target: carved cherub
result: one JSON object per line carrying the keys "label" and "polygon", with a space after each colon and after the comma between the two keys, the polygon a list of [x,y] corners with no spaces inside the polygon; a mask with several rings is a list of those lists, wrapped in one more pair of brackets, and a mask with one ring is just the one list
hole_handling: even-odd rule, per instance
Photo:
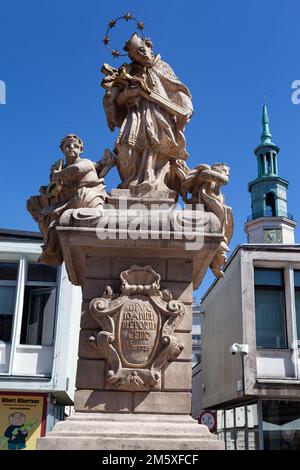
{"label": "carved cherub", "polygon": [[190,170],[185,162],[174,157],[170,161],[171,168],[178,178],[177,186],[179,186],[179,191],[184,201],[195,206],[199,204],[203,205],[205,212],[211,212],[218,218],[221,228],[221,232],[224,236],[224,240],[221,243],[219,249],[210,266],[214,274],[218,277],[223,277],[223,272],[221,268],[226,261],[226,254],[229,250],[228,245],[231,239],[233,231],[233,222],[232,209],[225,204],[224,197],[221,191],[221,187],[227,184],[229,179],[229,167],[223,163],[216,163],[212,165],[201,164]]}
{"label": "carved cherub", "polygon": [[54,265],[62,263],[63,258],[58,238],[56,232],[56,227],[62,214],[67,210],[88,207],[96,208],[102,205],[106,197],[102,175],[106,174],[107,170],[114,162],[114,156],[111,152],[107,150],[102,160],[96,164],[90,160],[85,158],[80,158],[83,151],[83,143],[81,139],[73,134],[69,134],[62,139],[60,147],[65,156],[65,164],[62,160],[53,165],[51,169],[50,182],[48,187],[42,186],[40,189],[40,195],[31,197],[27,202],[27,208],[39,225],[45,242],[40,260],[45,263]]}

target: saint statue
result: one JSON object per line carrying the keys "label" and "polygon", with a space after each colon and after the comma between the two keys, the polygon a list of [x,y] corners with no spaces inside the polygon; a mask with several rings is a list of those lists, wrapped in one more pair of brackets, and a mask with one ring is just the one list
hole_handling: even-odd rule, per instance
{"label": "saint statue", "polygon": [[183,131],[193,112],[191,95],[187,87],[178,79],[169,65],[161,60],[160,55],[153,55],[151,40],[139,37],[138,33],[134,33],[126,44],[124,48],[132,62],[123,64],[118,70],[104,63],[102,71],[106,76],[101,83],[106,90],[104,98],[104,107],[109,128],[113,131],[116,127],[120,129],[115,145],[116,163],[122,181],[118,188],[137,188],[143,190],[160,190],[173,189],[169,173],[170,159],[175,157],[184,161],[187,157],[186,144]]}
{"label": "saint statue", "polygon": [[[74,134],[68,134],[61,142],[60,147],[65,156],[65,160],[59,160],[52,166],[49,185],[40,187],[40,195],[30,197],[26,207],[38,223],[44,239],[43,252],[39,260],[47,264],[62,264],[63,255],[59,241],[57,227],[64,224],[69,216],[75,218],[80,216],[86,220],[88,212],[97,219],[101,218],[102,210],[97,210],[109,201],[109,196],[106,192],[103,179],[111,168],[116,164],[121,180],[119,189],[132,190],[130,196],[142,198],[153,192],[153,199],[158,200],[165,198],[174,201],[180,196],[186,204],[191,204],[193,209],[199,211],[200,204],[203,215],[203,225],[208,231],[212,230],[223,235],[223,239],[215,256],[211,263],[211,268],[216,276],[222,277],[223,273],[221,267],[225,262],[233,227],[232,209],[226,205],[220,188],[228,183],[229,171],[228,165],[219,163],[211,166],[202,164],[191,170],[186,163],[187,155],[184,130],[193,113],[192,97],[187,87],[178,79],[170,66],[154,53],[151,40],[134,33],[126,43],[124,49],[129,57],[131,63],[125,63],[117,69],[105,63],[101,69],[105,76],[102,81],[102,85],[105,90],[104,107],[108,125],[111,130],[119,129],[113,152],[106,149],[101,160],[96,163],[80,156],[83,151],[83,141]],[[128,14],[109,22],[107,34],[119,19],[131,20],[133,15]],[[110,39],[106,33],[103,41],[105,45],[109,44]],[[121,55],[117,50],[112,50],[113,57],[117,57]],[[138,21],[138,29],[143,29],[143,23]],[[123,197],[124,191],[118,193]],[[88,208],[92,211],[82,210]]]}

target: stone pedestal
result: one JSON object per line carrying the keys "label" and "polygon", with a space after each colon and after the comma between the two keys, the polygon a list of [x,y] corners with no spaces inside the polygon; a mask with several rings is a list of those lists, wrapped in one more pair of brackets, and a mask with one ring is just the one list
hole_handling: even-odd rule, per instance
{"label": "stone pedestal", "polygon": [[[70,279],[74,284],[81,285],[83,296],[75,403],[75,414],[64,422],[57,423],[52,432],[38,442],[39,449],[223,449],[223,444],[189,416],[191,409],[192,310],[193,292],[200,283],[223,239],[216,217],[212,214],[203,213],[203,224],[202,243],[195,243],[194,250],[187,238],[176,239],[173,229],[168,230],[159,223],[155,236],[133,239],[129,237],[130,223],[139,212],[145,210],[132,204],[145,203],[145,198],[132,197],[126,212],[120,207],[120,200],[127,191],[114,191],[109,201],[113,205],[100,211],[96,209],[82,209],[65,211],[57,231]],[[149,196],[147,203],[165,201],[165,209],[157,209],[159,217],[164,215],[175,201],[170,194]],[[141,306],[150,316],[135,318],[139,323],[128,323],[131,313],[135,306]],[[106,219],[118,218],[115,237],[109,237],[109,224],[102,223]],[[126,343],[123,336],[128,334],[131,339]],[[136,360],[133,356],[133,350],[137,351]]]}
{"label": "stone pedestal", "polygon": [[215,436],[209,432],[206,426],[200,425],[188,415],[138,414],[104,413],[81,413],[77,412],[66,421],[57,423],[53,431],[45,438],[39,439],[38,449],[43,450],[63,449],[68,450],[184,450],[223,450],[223,442],[217,440]]}

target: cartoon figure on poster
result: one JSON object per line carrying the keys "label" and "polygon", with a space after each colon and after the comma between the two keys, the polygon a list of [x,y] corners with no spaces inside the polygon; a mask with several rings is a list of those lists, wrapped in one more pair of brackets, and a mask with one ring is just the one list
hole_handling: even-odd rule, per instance
{"label": "cartoon figure on poster", "polygon": [[8,450],[21,450],[26,448],[26,439],[30,430],[34,428],[38,423],[38,419],[34,418],[29,422],[26,423],[26,416],[24,413],[16,412],[10,414],[8,418],[9,425],[5,431],[4,436],[0,438],[0,447],[8,446],[7,447]]}

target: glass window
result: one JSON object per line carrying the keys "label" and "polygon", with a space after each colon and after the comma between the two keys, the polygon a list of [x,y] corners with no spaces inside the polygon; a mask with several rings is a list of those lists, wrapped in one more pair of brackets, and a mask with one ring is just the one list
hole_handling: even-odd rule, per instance
{"label": "glass window", "polygon": [[196,363],[201,362],[201,354],[197,353],[199,354],[195,353],[197,354],[194,354],[194,360]]}
{"label": "glass window", "polygon": [[40,345],[52,345],[53,343],[54,324],[56,288],[46,288],[46,289],[26,287],[25,291],[24,308],[21,337],[21,344]]}
{"label": "glass window", "polygon": [[224,440],[226,450],[255,450],[259,449],[259,430],[258,426],[257,403],[250,404],[239,406],[232,409],[220,410],[217,412],[218,422],[218,438]]}
{"label": "glass window", "polygon": [[296,312],[297,331],[298,346],[300,343],[300,288],[298,291],[296,288],[295,292],[295,296]]}
{"label": "glass window", "polygon": [[55,317],[56,305],[56,287],[52,285],[56,278],[58,269],[38,264],[28,264],[27,281],[25,288],[20,344],[53,346],[54,334]]}
{"label": "glass window", "polygon": [[245,406],[243,406],[235,408],[236,420],[236,427],[245,427]]}
{"label": "glass window", "polygon": [[295,270],[294,273],[294,279],[295,287],[299,287],[300,289],[300,270]]}
{"label": "glass window", "polygon": [[15,286],[0,286],[0,341],[11,343],[11,334],[12,330],[14,309],[15,301]]}
{"label": "glass window", "polygon": [[255,269],[254,277],[255,279],[255,303],[256,325],[256,336],[257,348],[287,348],[287,344],[285,320],[285,304],[284,289],[283,274],[282,270],[266,269]]}
{"label": "glass window", "polygon": [[248,428],[250,429],[254,429],[255,427],[258,431],[258,412],[257,405],[256,403],[254,404],[247,405],[247,420]]}
{"label": "glass window", "polygon": [[193,316],[192,321],[192,331],[193,335],[196,335],[200,336],[201,334],[201,320],[200,316]]}
{"label": "glass window", "polygon": [[17,263],[0,262],[0,281],[16,281],[18,273],[18,263]]}
{"label": "glass window", "polygon": [[53,282],[54,283],[56,282],[57,270],[55,267],[34,263],[29,263],[28,266],[27,281],[49,282]]}
{"label": "glass window", "polygon": [[234,428],[234,410],[232,409],[226,409],[225,412],[225,419],[226,429],[230,428]]}
{"label": "glass window", "polygon": [[246,450],[247,447],[245,446],[247,445],[246,438],[246,429],[244,428],[237,428],[236,431],[236,439],[235,446],[236,450]]}
{"label": "glass window", "polygon": [[258,408],[256,402],[255,404],[251,404],[246,406],[247,414],[247,432],[248,450],[258,450],[259,448],[259,437],[258,414]]}
{"label": "glass window", "polygon": [[201,342],[201,336],[199,335],[192,335],[192,343],[195,344],[200,344]]}
{"label": "glass window", "polygon": [[16,286],[18,271],[18,263],[4,262],[0,262],[0,340],[7,343],[11,343],[11,340],[15,302]]}
{"label": "glass window", "polygon": [[255,268],[254,273],[254,275],[255,285],[268,286],[282,286],[283,284],[283,274],[282,270],[269,269]]}
{"label": "glass window", "polygon": [[217,413],[217,430],[219,431],[224,429],[225,425],[225,411],[223,410],[218,410]]}
{"label": "glass window", "polygon": [[236,435],[235,431],[227,431],[225,432],[226,444],[226,450],[235,450]]}
{"label": "glass window", "polygon": [[298,346],[300,343],[300,271],[294,271],[294,275],[295,293],[295,298],[296,314],[297,334]]}
{"label": "glass window", "polygon": [[264,450],[300,450],[300,401],[289,401],[269,400],[262,403],[263,423]]}

